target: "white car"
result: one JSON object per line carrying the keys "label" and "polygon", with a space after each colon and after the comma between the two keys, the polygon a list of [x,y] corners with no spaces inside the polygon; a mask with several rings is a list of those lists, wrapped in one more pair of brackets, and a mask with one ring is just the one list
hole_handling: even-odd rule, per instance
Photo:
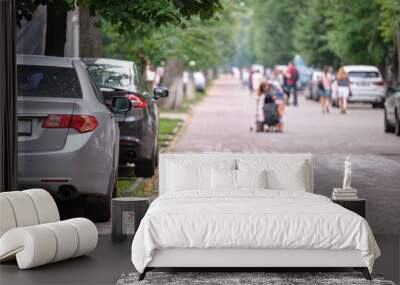
{"label": "white car", "polygon": [[348,99],[349,102],[371,103],[374,108],[381,106],[383,106],[386,90],[385,84],[381,74],[378,68],[374,66],[360,65],[348,65],[343,67],[344,68],[350,80],[351,93]]}
{"label": "white car", "polygon": [[310,79],[307,83],[305,90],[305,94],[307,99],[311,99],[315,101],[318,101],[319,99],[319,95],[318,84],[320,80],[322,73],[323,72],[319,71],[315,70],[316,71],[313,71]]}
{"label": "white car", "polygon": [[194,72],[193,75],[194,82],[196,87],[196,90],[200,92],[204,92],[206,87],[206,80],[205,76],[203,72]]}

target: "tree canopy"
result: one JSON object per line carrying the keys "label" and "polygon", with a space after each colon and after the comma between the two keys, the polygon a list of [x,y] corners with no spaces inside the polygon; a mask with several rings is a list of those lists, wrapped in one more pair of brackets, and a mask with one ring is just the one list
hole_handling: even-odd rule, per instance
{"label": "tree canopy", "polygon": [[17,12],[17,20],[19,21],[23,18],[30,20],[33,13],[39,5],[48,5],[60,1],[65,2],[67,9],[74,9],[76,5],[80,7],[88,7],[93,15],[97,14],[108,21],[113,24],[119,24],[120,29],[124,31],[135,29],[138,25],[151,23],[156,26],[160,26],[168,23],[176,25],[182,25],[184,19],[189,19],[193,16],[198,16],[202,19],[208,19],[223,8],[219,0],[159,0],[155,1],[151,0],[143,0],[139,1],[125,0],[112,1],[108,0],[18,0],[16,4]]}
{"label": "tree canopy", "polygon": [[309,65],[320,67],[326,64],[336,66],[342,62],[346,64],[371,64],[376,65],[384,71],[391,67],[395,67],[397,61],[397,71],[400,65],[400,0],[311,0],[301,1],[279,0],[254,0],[248,2],[252,14],[251,20],[251,40],[253,44],[250,51],[253,56],[247,56],[258,63],[272,67],[278,64],[285,64],[296,54],[301,55]]}
{"label": "tree canopy", "polygon": [[237,9],[238,6],[236,2],[228,1],[224,1],[224,9],[215,17],[205,20],[198,16],[188,19],[184,19],[180,25],[175,25],[169,24],[156,28],[152,24],[142,25],[140,29],[136,29],[129,31],[121,32],[120,24],[113,24],[107,21],[103,21],[102,26],[105,37],[105,48],[106,56],[123,58],[141,62],[151,63],[157,65],[169,58],[179,58],[184,64],[188,65],[190,61],[196,61],[196,68],[202,69],[223,64],[230,60],[234,54],[235,49],[236,31],[237,26],[235,19],[237,13],[241,13]]}

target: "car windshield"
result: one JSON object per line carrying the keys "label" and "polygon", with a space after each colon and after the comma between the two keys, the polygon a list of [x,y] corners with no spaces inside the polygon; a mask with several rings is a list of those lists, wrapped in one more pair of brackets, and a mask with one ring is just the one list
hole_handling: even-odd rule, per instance
{"label": "car windshield", "polygon": [[106,65],[97,64],[95,65],[88,65],[88,69],[91,74],[99,87],[102,88],[125,89],[129,89],[132,83],[133,79],[133,75],[131,71],[128,66]]}
{"label": "car windshield", "polygon": [[356,78],[376,78],[380,77],[379,73],[375,71],[352,71],[348,73],[349,77]]}
{"label": "car windshield", "polygon": [[82,98],[82,94],[79,81],[75,69],[64,67],[41,66],[29,65],[18,65],[17,70],[17,84],[18,96],[41,97],[73,98]]}

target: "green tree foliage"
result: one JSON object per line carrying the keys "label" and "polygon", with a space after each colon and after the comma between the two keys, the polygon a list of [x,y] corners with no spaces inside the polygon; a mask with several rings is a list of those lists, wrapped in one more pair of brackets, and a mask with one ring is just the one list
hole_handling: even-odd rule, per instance
{"label": "green tree foliage", "polygon": [[142,25],[141,29],[135,29],[131,31],[121,32],[119,24],[112,24],[106,21],[101,24],[105,35],[105,46],[106,56],[112,57],[129,59],[142,64],[149,63],[157,65],[169,58],[179,58],[186,66],[192,60],[196,61],[196,67],[201,69],[216,66],[225,63],[234,56],[235,27],[236,3],[225,1],[223,12],[217,14],[219,16],[204,21],[200,16],[185,20],[183,20],[181,25],[176,26],[171,24],[156,28],[153,24]]}
{"label": "green tree foliage", "polygon": [[374,0],[336,0],[331,2],[330,8],[328,12],[330,19],[331,28],[328,32],[328,37],[329,45],[334,53],[340,57],[345,63],[358,64],[374,64],[382,67],[384,61],[387,48],[379,31],[380,19],[378,12],[379,8],[378,3]]}
{"label": "green tree foliage", "polygon": [[253,51],[256,61],[271,67],[277,64],[285,63],[297,53],[303,57],[308,64],[320,67],[326,64],[336,66],[341,62],[348,64],[368,64],[377,65],[383,71],[396,66],[395,62],[397,57],[397,73],[400,77],[400,18],[400,0],[309,0],[301,1],[279,0],[254,0],[249,2],[253,13],[251,30],[253,45]]}
{"label": "green tree foliage", "polygon": [[[400,82],[400,0],[377,0],[380,6],[380,14],[381,22],[379,27],[386,44],[389,45],[388,61],[392,63],[391,70],[396,69],[397,65],[397,81]],[[393,76],[392,80],[396,80]]]}
{"label": "green tree foliage", "polygon": [[330,19],[327,14],[331,7],[330,1],[312,0],[306,1],[306,8],[298,14],[295,21],[295,25],[293,31],[293,43],[296,50],[305,60],[309,64],[317,67],[321,67],[328,64],[336,66],[340,64],[340,60],[331,49],[328,39],[328,33],[333,26],[329,23]]}
{"label": "green tree foliage", "polygon": [[253,4],[253,25],[251,31],[253,35],[255,57],[258,63],[264,64],[268,66],[272,66],[278,64],[285,64],[295,56],[295,50],[293,42],[293,36],[292,32],[295,24],[295,18],[305,6],[304,1],[281,0],[277,1],[273,0],[255,0]]}
{"label": "green tree foliage", "polygon": [[69,9],[73,9],[76,3],[80,7],[85,7],[89,8],[93,15],[98,14],[114,25],[120,23],[119,27],[123,30],[131,30],[137,28],[137,25],[151,23],[158,26],[168,23],[179,25],[183,23],[183,19],[189,19],[193,16],[198,16],[202,19],[209,19],[217,12],[222,10],[222,6],[219,0],[156,0],[158,1],[148,0],[135,1],[129,0],[118,0],[116,1],[104,0],[19,0],[16,1],[17,15],[18,22],[23,18],[30,20],[33,13],[39,5],[46,5],[61,1],[66,3]]}
{"label": "green tree foliage", "polygon": [[396,33],[400,28],[400,0],[377,0],[380,7],[380,17],[381,19],[380,28],[383,38],[388,42],[394,42]]}
{"label": "green tree foliage", "polygon": [[[156,0],[143,0],[139,1],[127,0],[114,0],[116,1],[105,0],[18,0],[16,8],[18,24],[23,17],[30,20],[33,13],[40,4],[49,6],[48,8],[57,6],[55,11],[65,16],[56,18],[49,14],[50,19],[56,19],[56,22],[46,23],[51,27],[55,27],[59,26],[63,28],[58,30],[53,34],[58,35],[58,34],[65,35],[66,29],[66,25],[59,25],[61,20],[64,24],[66,20],[66,11],[74,9],[76,6],[89,8],[93,15],[99,15],[108,22],[117,28],[119,33],[138,31],[142,33],[146,32],[150,27],[157,28],[165,25],[182,26],[193,17],[197,17],[201,19],[209,19],[223,8],[219,0]],[[61,37],[56,37],[52,42],[50,38],[46,40],[46,46],[54,46],[55,51],[46,49],[46,54],[61,55],[65,41],[65,36]],[[47,11],[53,11],[51,8]]]}

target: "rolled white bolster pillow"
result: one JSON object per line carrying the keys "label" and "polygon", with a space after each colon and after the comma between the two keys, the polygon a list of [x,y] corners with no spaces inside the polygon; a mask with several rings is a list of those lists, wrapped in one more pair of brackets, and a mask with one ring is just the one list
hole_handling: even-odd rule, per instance
{"label": "rolled white bolster pillow", "polygon": [[16,257],[18,265],[20,269],[27,269],[49,263],[52,261],[56,253],[57,247],[57,242],[56,237],[51,229],[48,228],[41,225],[35,225],[37,226],[21,227],[12,229],[6,232],[0,239],[0,261],[12,259]]}
{"label": "rolled white bolster pillow", "polygon": [[96,227],[93,222],[87,219],[83,218],[72,218],[74,219],[65,220],[64,222],[71,224],[76,230],[78,234],[78,238],[79,242],[77,250],[75,253],[74,257],[78,256],[83,255],[92,251],[96,248],[98,240],[98,232]]}
{"label": "rolled white bolster pillow", "polygon": [[57,206],[54,200],[50,194],[46,191],[42,189],[30,189],[28,190],[24,190],[23,193],[29,196],[33,202],[35,206],[36,212],[39,220],[37,224],[42,224],[60,221],[60,218]]}
{"label": "rolled white bolster pillow", "polygon": [[79,239],[78,234],[74,228],[73,228],[70,223],[62,222],[58,222],[43,224],[43,226],[49,228],[53,232],[56,237],[57,243],[57,249],[55,255],[51,261],[51,262],[55,262],[70,258],[74,256],[78,248]]}
{"label": "rolled white bolster pillow", "polygon": [[63,221],[27,227],[21,227],[12,229],[6,232],[0,239],[0,261],[12,259],[16,257],[18,265],[20,269],[26,269],[36,267],[47,263],[60,261],[85,254],[95,249],[98,239],[96,227],[91,221],[83,218],[76,218]]}

